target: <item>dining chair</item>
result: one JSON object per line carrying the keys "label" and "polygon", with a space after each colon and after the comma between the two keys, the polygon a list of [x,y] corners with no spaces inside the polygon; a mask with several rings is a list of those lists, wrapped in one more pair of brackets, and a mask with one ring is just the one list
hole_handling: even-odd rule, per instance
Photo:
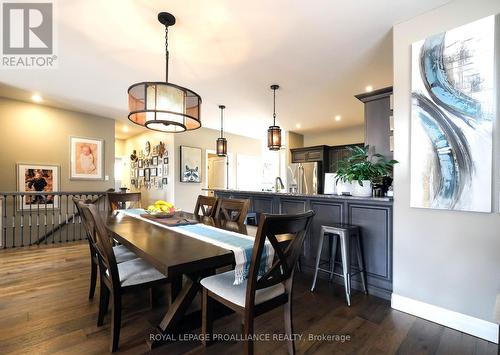
{"label": "dining chair", "polygon": [[[213,334],[213,302],[217,301],[230,308],[242,316],[244,347],[245,354],[253,354],[254,318],[282,305],[285,307],[284,322],[286,334],[289,340],[288,345],[288,353],[295,354],[295,348],[293,340],[292,305],[292,290],[295,267],[301,253],[305,237],[315,212],[309,211],[305,213],[294,215],[260,215],[258,229],[253,248],[247,281],[239,285],[233,285],[235,277],[234,270],[211,276],[200,280],[203,287],[202,304],[202,322],[203,346],[207,346]],[[275,256],[271,267],[263,276],[259,275],[259,267],[266,239],[270,242],[275,252]],[[287,243],[279,243],[276,236],[290,233],[294,237]]]}
{"label": "dining chair", "polygon": [[[89,293],[88,297],[90,301],[94,297],[97,280],[98,268],[98,259],[96,247],[95,231],[90,221],[85,217],[80,208],[79,202],[88,203],[95,203],[97,199],[91,200],[90,199],[84,200],[77,197],[73,197],[73,201],[76,207],[77,212],[80,217],[88,243],[89,247],[90,260],[91,264],[90,281]],[[119,263],[137,258],[137,255],[129,250],[124,245],[114,245],[113,250],[117,263]]]}
{"label": "dining chair", "polygon": [[108,309],[110,296],[112,307],[111,334],[111,352],[118,350],[121,321],[121,300],[123,294],[139,290],[150,289],[156,286],[162,285],[168,282],[167,278],[151,265],[142,259],[138,258],[120,263],[117,262],[108,232],[96,206],[92,204],[86,204],[79,202],[80,208],[87,219],[92,222],[96,237],[96,249],[99,263],[100,279],[100,297],[98,319],[97,325],[101,326]]}
{"label": "dining chair", "polygon": [[201,216],[204,217],[212,217],[215,215],[217,207],[218,199],[215,197],[200,195],[199,195],[197,199],[196,205],[194,211],[195,216],[199,216],[201,211]]}
{"label": "dining chair", "polygon": [[227,199],[223,198],[219,200],[215,214],[215,218],[219,218],[238,223],[240,225],[244,224],[249,208],[250,204],[250,200],[246,199]]}
{"label": "dining chair", "polygon": [[[139,192],[128,193],[114,192],[108,192],[107,194],[108,198],[112,211],[119,209],[136,208],[141,208],[141,193]],[[127,207],[127,202],[129,204]]]}

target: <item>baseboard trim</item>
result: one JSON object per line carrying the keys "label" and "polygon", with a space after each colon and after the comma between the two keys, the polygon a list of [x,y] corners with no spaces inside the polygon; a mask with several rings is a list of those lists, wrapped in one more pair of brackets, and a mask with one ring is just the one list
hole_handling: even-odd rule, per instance
{"label": "baseboard trim", "polygon": [[428,320],[445,326],[498,344],[499,340],[499,334],[498,336],[499,327],[497,324],[443,308],[419,301],[393,293],[391,299],[391,307],[394,309]]}

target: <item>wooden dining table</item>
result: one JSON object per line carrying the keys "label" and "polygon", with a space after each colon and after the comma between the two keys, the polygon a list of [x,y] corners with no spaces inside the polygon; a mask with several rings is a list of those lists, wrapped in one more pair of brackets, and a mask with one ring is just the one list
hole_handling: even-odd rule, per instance
{"label": "wooden dining table", "polygon": [[[180,332],[185,329],[187,312],[201,287],[200,280],[205,277],[214,274],[216,269],[231,265],[235,262],[234,255],[232,251],[185,235],[170,229],[116,211],[114,212],[103,212],[103,216],[111,236],[126,247],[151,264],[168,278],[171,284],[171,302],[167,311],[162,320],[154,331],[162,336],[152,336],[146,341],[151,348],[164,343]],[[201,223],[209,225],[214,227],[247,235],[255,236],[257,228],[252,226],[239,225],[234,222],[208,217],[196,216],[190,213],[181,212],[178,218],[194,219]],[[198,311],[198,321],[202,319]]]}

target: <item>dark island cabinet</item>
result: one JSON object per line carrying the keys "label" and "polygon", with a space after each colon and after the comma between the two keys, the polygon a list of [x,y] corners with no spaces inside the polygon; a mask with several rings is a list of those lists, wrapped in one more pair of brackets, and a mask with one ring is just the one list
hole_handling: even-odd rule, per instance
{"label": "dark island cabinet", "polygon": [[[360,226],[362,235],[362,247],[366,268],[369,293],[389,300],[392,292],[392,201],[386,198],[360,198],[320,195],[296,195],[266,192],[257,192],[222,190],[215,190],[215,196],[229,198],[250,198],[250,213],[267,213],[286,214],[301,213],[311,209],[316,213],[304,245],[301,261],[304,271],[311,273],[314,267],[320,235],[321,226],[337,223],[347,223]],[[354,289],[361,289],[360,279],[356,274],[351,282]],[[330,244],[325,241],[322,252],[322,258],[327,260]],[[320,273],[321,280],[319,286],[326,281],[328,275]],[[352,253],[353,270],[356,270],[355,262],[356,258]],[[342,279],[336,277],[335,282],[343,283]],[[339,262],[337,262],[337,272],[341,271]]]}

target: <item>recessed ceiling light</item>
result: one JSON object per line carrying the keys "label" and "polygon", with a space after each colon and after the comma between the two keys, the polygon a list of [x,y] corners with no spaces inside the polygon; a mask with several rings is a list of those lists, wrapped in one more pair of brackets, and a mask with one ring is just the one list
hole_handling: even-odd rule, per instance
{"label": "recessed ceiling light", "polygon": [[336,115],[335,117],[335,121],[340,121],[341,120],[341,116],[340,115]]}
{"label": "recessed ceiling light", "polygon": [[125,133],[129,132],[129,130],[128,126],[123,126],[122,131]]}
{"label": "recessed ceiling light", "polygon": [[31,98],[34,102],[39,103],[43,101],[43,98],[38,94],[33,94]]}
{"label": "recessed ceiling light", "polygon": [[300,129],[301,128],[301,124],[299,123],[298,123],[294,126],[296,126],[296,128]]}
{"label": "recessed ceiling light", "polygon": [[365,91],[368,92],[374,91],[373,90],[373,86],[369,85],[365,87]]}

